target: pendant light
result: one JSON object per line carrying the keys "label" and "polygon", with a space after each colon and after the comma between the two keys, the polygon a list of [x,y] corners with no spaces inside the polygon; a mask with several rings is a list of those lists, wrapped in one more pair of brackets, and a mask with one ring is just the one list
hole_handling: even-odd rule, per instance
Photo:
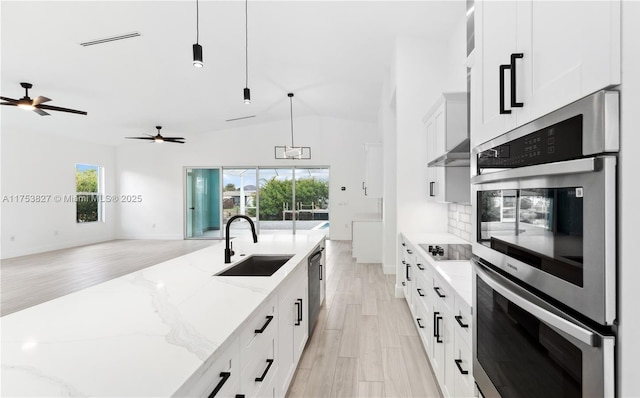
{"label": "pendant light", "polygon": [[291,146],[286,145],[284,146],[275,146],[275,159],[311,159],[311,147],[294,146],[294,131],[293,120],[292,99],[294,95],[293,93],[287,93],[290,101],[290,113],[291,135]]}
{"label": "pendant light", "polygon": [[250,90],[248,87],[248,0],[245,0],[245,87],[243,91],[244,101],[245,104],[250,104],[251,102]]}
{"label": "pendant light", "polygon": [[203,67],[203,54],[202,47],[199,43],[199,2],[200,1],[196,0],[196,31],[197,35],[196,38],[196,42],[193,46],[193,66],[199,68]]}

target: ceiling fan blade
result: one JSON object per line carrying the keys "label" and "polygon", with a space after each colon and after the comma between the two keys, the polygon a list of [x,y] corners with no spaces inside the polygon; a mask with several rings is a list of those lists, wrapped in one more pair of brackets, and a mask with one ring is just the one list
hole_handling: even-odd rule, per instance
{"label": "ceiling fan blade", "polygon": [[51,101],[51,99],[41,96],[39,96],[35,98],[32,103],[34,107],[42,103],[46,102]]}
{"label": "ceiling fan blade", "polygon": [[1,99],[5,101],[16,103],[18,102],[18,100],[6,97],[4,97],[0,96],[0,100]]}
{"label": "ceiling fan blade", "polygon": [[17,106],[17,103],[3,102],[1,103],[0,104],[1,105],[16,106]]}
{"label": "ceiling fan blade", "polygon": [[185,142],[185,141],[173,139],[169,139],[165,138],[164,141],[166,142],[173,143],[177,143],[184,144]]}
{"label": "ceiling fan blade", "polygon": [[127,139],[133,139],[148,140],[153,140],[151,141],[155,140],[151,137],[124,137]]}
{"label": "ceiling fan blade", "polygon": [[45,116],[50,115],[49,113],[45,112],[45,111],[38,108],[34,108],[36,109],[33,109],[33,111],[41,116]]}
{"label": "ceiling fan blade", "polygon": [[46,110],[58,111],[77,114],[87,115],[87,112],[83,111],[66,108],[59,107],[48,105],[37,105],[37,107]]}
{"label": "ceiling fan blade", "polygon": [[185,138],[183,137],[162,137],[166,140],[185,140]]}

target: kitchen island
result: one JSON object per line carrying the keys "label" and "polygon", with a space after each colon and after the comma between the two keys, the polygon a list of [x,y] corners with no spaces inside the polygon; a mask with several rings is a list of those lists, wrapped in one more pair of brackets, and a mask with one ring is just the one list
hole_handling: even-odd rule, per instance
{"label": "kitchen island", "polygon": [[255,245],[249,238],[234,238],[235,262],[254,253],[267,254],[295,254],[292,258],[270,277],[225,277],[213,275],[233,265],[224,263],[224,241],[212,246],[0,318],[2,361],[2,396],[67,396],[156,397],[177,395],[190,390],[189,384],[199,382],[193,376],[200,372],[217,350],[238,334],[247,319],[301,266],[305,265],[305,259],[325,238],[324,232],[292,235],[263,235]]}

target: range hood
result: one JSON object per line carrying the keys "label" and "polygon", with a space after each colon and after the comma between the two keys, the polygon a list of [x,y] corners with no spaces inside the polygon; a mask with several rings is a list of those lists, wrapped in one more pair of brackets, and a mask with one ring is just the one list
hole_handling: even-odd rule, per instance
{"label": "range hood", "polygon": [[428,163],[428,167],[463,167],[470,166],[470,140],[467,138],[448,152],[441,156],[435,159]]}

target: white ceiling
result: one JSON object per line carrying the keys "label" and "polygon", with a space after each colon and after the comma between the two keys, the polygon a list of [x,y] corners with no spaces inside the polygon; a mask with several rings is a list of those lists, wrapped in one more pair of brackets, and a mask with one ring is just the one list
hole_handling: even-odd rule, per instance
{"label": "white ceiling", "polygon": [[[296,93],[293,101],[294,117],[317,115],[376,122],[382,84],[389,70],[395,36],[406,35],[429,38],[447,38],[464,16],[464,1],[249,1],[249,85],[253,97],[250,106],[242,103],[242,90],[245,86],[244,27],[244,1],[200,1],[200,43],[204,49],[204,68],[197,69],[192,66],[192,46],[196,38],[196,0],[172,1],[3,1],[1,5],[1,95],[18,99],[25,93],[18,83],[25,81],[34,84],[30,97],[42,95],[53,99],[49,104],[88,111],[88,116],[54,112],[44,117],[7,106],[0,107],[3,129],[63,135],[111,145],[123,144],[125,136],[155,133],[154,125],[162,125],[164,135],[189,137],[218,130],[289,118],[288,92]],[[84,48],[78,43],[136,31],[143,36]],[[255,118],[230,123],[224,120],[249,115]]]}

